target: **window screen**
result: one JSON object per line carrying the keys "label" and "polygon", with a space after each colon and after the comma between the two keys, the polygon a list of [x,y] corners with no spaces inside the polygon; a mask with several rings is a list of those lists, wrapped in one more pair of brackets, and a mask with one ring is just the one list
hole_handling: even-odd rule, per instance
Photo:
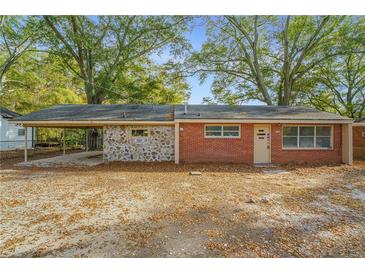
{"label": "window screen", "polygon": [[331,148],[332,132],[332,126],[284,126],[283,129],[283,147],[286,148]]}
{"label": "window screen", "polygon": [[206,125],[205,128],[205,136],[214,138],[215,137],[219,138],[220,137],[235,138],[239,138],[240,134],[240,130],[239,125]]}

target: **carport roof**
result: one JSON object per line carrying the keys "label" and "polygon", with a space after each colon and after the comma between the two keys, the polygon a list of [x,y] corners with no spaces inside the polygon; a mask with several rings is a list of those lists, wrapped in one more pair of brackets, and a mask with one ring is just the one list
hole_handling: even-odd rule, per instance
{"label": "carport roof", "polygon": [[284,120],[286,121],[291,120],[316,121],[320,120],[331,121],[342,121],[351,122],[351,118],[343,117],[337,114],[320,111],[311,108],[305,107],[242,105],[237,106],[223,105],[188,105],[186,114],[184,105],[149,105],[127,104],[101,105],[96,104],[92,105],[82,104],[75,105],[71,104],[65,104],[63,105],[58,105],[22,116],[16,118],[14,121],[22,123],[41,122],[59,122],[66,121],[70,122],[77,121],[83,122],[87,121],[102,122],[106,121],[117,122],[172,122],[175,120],[244,120]]}
{"label": "carport roof", "polygon": [[173,121],[173,112],[174,110],[173,105],[148,105],[126,104],[111,104],[107,105],[97,104],[61,104],[63,105],[58,105],[45,109],[20,117],[14,120],[19,122],[32,121]]}

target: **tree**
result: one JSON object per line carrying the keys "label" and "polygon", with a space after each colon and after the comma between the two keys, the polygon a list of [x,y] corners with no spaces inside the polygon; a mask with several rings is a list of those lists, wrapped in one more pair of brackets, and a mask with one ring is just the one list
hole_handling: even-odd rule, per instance
{"label": "tree", "polygon": [[155,64],[151,61],[146,64],[137,64],[132,67],[131,70],[123,74],[121,72],[118,76],[115,83],[119,90],[118,94],[113,95],[105,102],[112,103],[148,104],[177,104],[186,100],[189,95],[188,91],[189,87],[185,79],[177,72],[170,72],[167,67]]}
{"label": "tree", "polygon": [[211,17],[208,21],[207,39],[200,52],[195,52],[187,63],[187,70],[199,74],[202,80],[206,79],[207,75],[213,74],[215,78],[212,87],[212,91],[216,101],[234,104],[240,103],[250,100],[258,100],[268,104],[289,105],[298,103],[298,95],[301,91],[301,86],[297,84],[319,66],[331,58],[348,53],[350,49],[337,46],[337,34],[350,25],[354,24],[355,18],[347,18],[343,16],[288,16],[284,17],[264,16],[227,16],[223,17]]}
{"label": "tree", "polygon": [[[7,80],[0,97],[0,105],[4,106],[21,114],[25,114],[58,104],[85,103],[86,100],[82,88],[82,83],[68,71],[63,69],[62,63],[56,58],[45,53],[41,53],[34,51],[28,51],[19,58],[16,63],[11,66],[7,73]],[[37,128],[37,140],[49,140],[50,138],[56,141],[61,137],[62,130],[57,129]],[[72,135],[78,134],[80,140],[85,140],[83,130],[74,130]],[[67,140],[70,144],[74,142],[73,140]]]}
{"label": "tree", "polygon": [[60,57],[68,68],[83,81],[85,95],[89,104],[99,104],[110,97],[114,97],[120,92],[116,82],[119,76],[126,73],[143,59],[155,52],[169,46],[172,51],[177,52],[187,44],[181,32],[186,29],[185,17],[141,16],[100,16],[96,17],[76,16],[44,16],[47,27],[46,32],[46,42],[49,46],[50,52]]}
{"label": "tree", "polygon": [[[25,114],[58,104],[84,103],[85,99],[82,90],[82,83],[66,70],[64,70],[60,60],[45,53],[41,53],[34,51],[30,51],[23,54],[9,70],[7,73],[7,81],[0,98],[0,105],[4,106],[21,114]],[[37,133],[37,137],[41,140],[52,138],[59,141],[61,130],[57,129],[38,128]]]}
{"label": "tree", "polygon": [[337,35],[337,45],[348,50],[345,54],[335,56],[326,60],[319,65],[306,76],[301,83],[303,91],[300,96],[300,102],[309,105],[313,106],[321,110],[336,112],[341,115],[353,118],[359,118],[365,114],[365,33],[365,17],[354,17]]}
{"label": "tree", "polygon": [[313,82],[312,88],[302,95],[303,98],[302,102],[315,107],[321,110],[333,112],[337,112],[338,114],[352,118],[359,118],[365,115],[365,54],[357,54],[351,53],[343,56],[339,56],[335,61],[332,60],[320,66],[316,72],[312,75],[310,80]]}
{"label": "tree", "polygon": [[6,75],[11,68],[19,59],[22,56],[31,49],[38,37],[38,31],[40,27],[40,23],[36,18],[30,17],[10,16],[6,16],[2,15],[0,18],[0,96],[2,92],[6,81]]}
{"label": "tree", "polygon": [[[111,98],[116,99],[120,94],[120,87],[115,83],[124,75],[151,55],[169,47],[172,53],[179,53],[187,44],[182,32],[187,28],[185,17],[149,16],[100,16],[96,17],[76,16],[42,16],[47,26],[45,30],[45,43],[52,54],[59,56],[70,70],[83,81],[84,89],[88,104],[99,104]],[[89,131],[89,137],[90,144],[96,144],[97,130]]]}
{"label": "tree", "polygon": [[24,54],[9,70],[7,74],[8,81],[4,87],[0,101],[0,104],[19,113],[24,114],[42,109],[56,104],[77,103],[84,103],[86,100],[82,91],[82,83],[68,71],[63,69],[61,61],[57,58],[46,53],[40,53],[33,51]]}

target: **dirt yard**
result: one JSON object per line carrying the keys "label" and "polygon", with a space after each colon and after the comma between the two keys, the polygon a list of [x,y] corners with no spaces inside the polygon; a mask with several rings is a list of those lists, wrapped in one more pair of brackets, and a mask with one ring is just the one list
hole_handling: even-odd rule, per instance
{"label": "dirt yard", "polygon": [[[186,165],[176,166],[172,164],[128,164],[116,163],[88,168],[15,168],[7,162],[2,162],[0,180],[0,257],[365,257],[365,162],[357,162],[354,167],[342,166],[324,167],[288,166],[279,168],[288,172],[247,167],[239,165]],[[189,171],[201,171],[202,175],[189,175]]]}

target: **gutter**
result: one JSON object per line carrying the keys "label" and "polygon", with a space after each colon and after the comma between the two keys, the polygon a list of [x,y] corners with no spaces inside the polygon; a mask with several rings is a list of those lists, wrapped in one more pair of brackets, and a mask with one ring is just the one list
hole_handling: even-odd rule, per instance
{"label": "gutter", "polygon": [[355,125],[352,120],[317,120],[312,120],[296,119],[294,120],[288,119],[244,119],[246,120],[240,119],[175,119],[175,122],[180,123],[235,123],[242,123],[242,124],[246,123],[263,124],[284,123],[288,124],[292,123],[307,124],[320,124],[318,123],[325,124],[351,124]]}
{"label": "gutter", "polygon": [[27,126],[31,126],[35,127],[40,126],[50,126],[48,127],[56,126],[67,127],[68,125],[71,126],[86,126],[84,127],[91,126],[89,127],[95,126],[118,125],[174,125],[174,121],[98,121],[92,120],[84,121],[86,120],[80,121],[24,121],[20,120],[16,121],[12,120],[11,123],[22,124],[20,125]]}

